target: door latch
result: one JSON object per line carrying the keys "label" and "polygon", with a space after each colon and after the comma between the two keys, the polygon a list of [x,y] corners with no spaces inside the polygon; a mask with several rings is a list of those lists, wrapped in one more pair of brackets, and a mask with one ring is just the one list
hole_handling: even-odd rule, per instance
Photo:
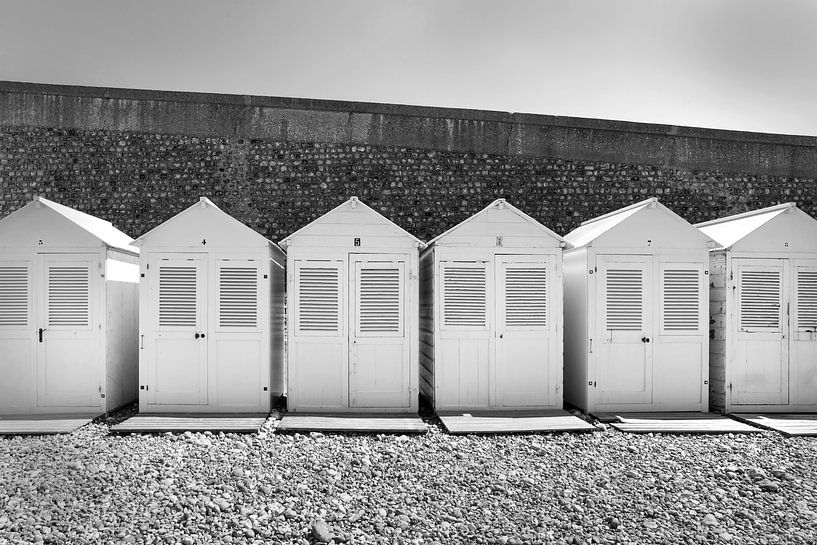
{"label": "door latch", "polygon": [[649,343],[650,341],[651,340],[647,337],[642,337],[641,341],[643,342],[641,343]]}
{"label": "door latch", "polygon": [[42,343],[43,341],[43,332],[47,329],[41,328],[39,328],[38,332],[39,342]]}

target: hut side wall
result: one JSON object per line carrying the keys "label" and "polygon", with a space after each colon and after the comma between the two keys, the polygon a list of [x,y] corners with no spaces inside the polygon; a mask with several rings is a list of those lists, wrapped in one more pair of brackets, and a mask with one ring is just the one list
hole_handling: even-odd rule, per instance
{"label": "hut side wall", "polygon": [[709,407],[711,411],[726,412],[726,383],[727,347],[726,339],[727,317],[726,288],[727,270],[727,261],[726,252],[722,250],[710,252],[709,309]]}
{"label": "hut side wall", "polygon": [[419,315],[419,366],[420,372],[419,383],[420,393],[434,405],[435,399],[434,385],[435,345],[435,325],[434,321],[435,309],[434,305],[435,299],[434,285],[435,281],[434,271],[435,267],[435,251],[432,249],[424,254],[420,260],[419,277],[420,302]]}
{"label": "hut side wall", "polygon": [[565,251],[563,259],[564,319],[564,401],[581,409],[587,409],[587,394],[588,354],[587,340],[588,322],[587,249],[582,248],[572,251]]}
{"label": "hut side wall", "polygon": [[285,347],[286,325],[286,255],[273,251],[270,267],[270,324],[271,328],[270,335],[271,367],[270,389],[272,400],[283,395],[286,390],[285,362],[286,358]]}

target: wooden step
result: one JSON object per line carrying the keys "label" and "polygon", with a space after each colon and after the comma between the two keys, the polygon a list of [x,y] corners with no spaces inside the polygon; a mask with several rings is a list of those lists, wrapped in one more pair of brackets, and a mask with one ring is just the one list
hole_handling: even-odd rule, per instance
{"label": "wooden step", "polygon": [[736,413],[730,415],[741,421],[761,428],[778,432],[786,436],[817,436],[817,414],[779,413]]}
{"label": "wooden step", "polygon": [[332,414],[311,415],[303,414],[286,414],[277,425],[276,430],[295,432],[306,432],[313,431],[375,433],[427,433],[427,426],[418,415],[366,415]]}
{"label": "wooden step", "polygon": [[111,427],[111,432],[118,433],[146,433],[183,432],[187,431],[196,432],[208,431],[212,432],[237,433],[257,433],[266,420],[267,415],[254,414],[240,416],[232,415],[228,416],[218,415],[137,415]]}
{"label": "wooden step", "polygon": [[723,415],[714,413],[686,412],[628,413],[603,413],[599,415],[592,415],[600,420],[609,422],[611,426],[620,431],[631,433],[698,434],[749,433],[758,433],[759,429]]}
{"label": "wooden step", "polygon": [[552,410],[548,411],[502,412],[467,412],[451,413],[445,412],[437,414],[447,431],[452,434],[484,434],[529,433],[577,432],[591,432],[597,430],[594,426],[576,416],[564,410]]}
{"label": "wooden step", "polygon": [[79,417],[75,415],[65,416],[52,416],[0,417],[0,435],[35,435],[64,434],[69,433],[91,422],[95,416]]}

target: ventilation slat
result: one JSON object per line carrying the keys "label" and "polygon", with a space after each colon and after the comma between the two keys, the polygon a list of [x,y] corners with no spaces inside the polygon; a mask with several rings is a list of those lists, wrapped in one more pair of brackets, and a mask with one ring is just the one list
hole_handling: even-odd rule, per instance
{"label": "ventilation slat", "polygon": [[817,271],[811,271],[799,270],[797,273],[797,330],[805,332],[813,332],[817,331]]}
{"label": "ventilation slat", "polygon": [[29,290],[29,268],[24,266],[7,266],[0,268],[0,326],[28,326]]}
{"label": "ventilation slat", "polygon": [[644,328],[642,324],[643,310],[643,274],[641,270],[629,269],[608,269],[606,274],[607,291],[606,296],[606,329],[622,331],[640,331]]}
{"label": "ventilation slat", "polygon": [[754,330],[775,331],[780,329],[781,299],[781,271],[769,270],[753,270],[743,269],[740,274],[740,311],[741,315],[740,324],[741,330],[748,331]]}
{"label": "ventilation slat", "polygon": [[192,266],[159,266],[159,327],[196,327],[197,323],[197,268]]}
{"label": "ventilation slat", "polygon": [[337,332],[339,328],[339,277],[337,269],[309,267],[300,267],[298,275],[299,305],[298,310],[299,319],[298,330],[308,332]]}
{"label": "ventilation slat", "polygon": [[510,327],[547,327],[547,269],[541,267],[533,268],[514,268],[506,268],[505,275],[505,326]]}
{"label": "ventilation slat", "polygon": [[232,327],[253,328],[257,327],[258,291],[258,275],[256,267],[220,267],[219,272],[219,327]]}
{"label": "ventilation slat", "polygon": [[396,268],[380,269],[361,267],[359,275],[359,300],[358,304],[359,314],[359,333],[399,333],[401,329],[400,302],[400,270]]}
{"label": "ventilation slat", "polygon": [[445,265],[442,267],[443,285],[443,321],[445,326],[466,327],[486,327],[486,272],[484,267],[461,267]]}
{"label": "ventilation slat", "polygon": [[66,266],[48,265],[48,326],[87,327],[90,323],[90,271],[88,266]]}
{"label": "ventilation slat", "polygon": [[664,269],[663,274],[663,330],[673,332],[698,331],[700,322],[700,271],[692,269]]}

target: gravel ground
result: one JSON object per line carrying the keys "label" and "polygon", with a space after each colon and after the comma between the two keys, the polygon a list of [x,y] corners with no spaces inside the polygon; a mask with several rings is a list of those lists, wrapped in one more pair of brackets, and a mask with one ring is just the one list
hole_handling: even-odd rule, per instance
{"label": "gravel ground", "polygon": [[817,438],[786,438],[771,432],[753,435],[688,436],[630,435],[610,429],[590,434],[479,436],[450,437],[433,418],[427,436],[308,435],[270,433],[270,420],[258,435],[191,434],[128,436],[109,436],[106,425],[127,416],[127,412],[64,436],[0,438],[0,543],[274,543],[313,543],[321,541],[360,543],[656,543],[817,544]]}

